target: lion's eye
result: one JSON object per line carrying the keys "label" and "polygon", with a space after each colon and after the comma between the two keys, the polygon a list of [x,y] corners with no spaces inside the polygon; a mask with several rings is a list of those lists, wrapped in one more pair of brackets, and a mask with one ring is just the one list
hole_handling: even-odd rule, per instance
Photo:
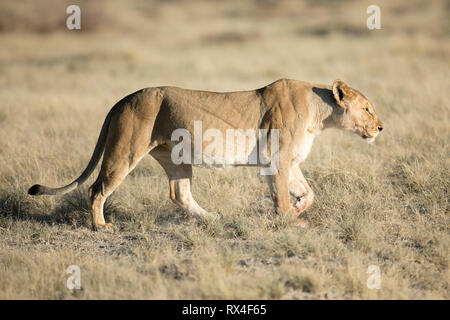
{"label": "lion's eye", "polygon": [[371,114],[369,108],[365,108],[365,111],[370,114]]}

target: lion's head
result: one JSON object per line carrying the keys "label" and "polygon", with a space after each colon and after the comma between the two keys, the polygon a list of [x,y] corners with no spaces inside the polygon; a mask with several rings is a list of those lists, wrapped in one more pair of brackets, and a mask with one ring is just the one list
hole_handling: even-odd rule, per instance
{"label": "lion's head", "polygon": [[337,104],[342,108],[342,112],[340,116],[340,125],[345,129],[356,133],[362,137],[367,143],[372,143],[383,128],[383,124],[378,117],[373,106],[367,98],[357,90],[350,87],[340,79],[336,79],[333,84],[333,94]]}

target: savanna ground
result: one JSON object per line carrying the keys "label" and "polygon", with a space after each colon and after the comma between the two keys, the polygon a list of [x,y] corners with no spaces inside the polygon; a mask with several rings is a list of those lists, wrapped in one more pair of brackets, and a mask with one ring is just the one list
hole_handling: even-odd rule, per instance
{"label": "savanna ground", "polygon": [[[133,1],[89,2],[49,1],[3,1],[0,5],[0,299],[150,298],[173,299],[235,298],[288,299],[449,299],[449,126],[450,59],[449,24],[450,7],[447,1]],[[167,178],[157,163],[147,156],[107,201],[105,217],[117,227],[114,234],[91,232],[87,190],[99,169],[80,190],[57,197],[31,197],[25,192],[34,183],[60,187],[79,175],[89,160],[102,123],[109,109],[122,97],[143,87],[169,85],[217,91],[255,89],[283,77],[328,84],[339,77],[364,93],[375,106],[386,127],[375,143],[369,146],[357,136],[331,129],[318,137],[302,169],[316,193],[315,203],[306,213],[310,228],[298,229],[288,217],[274,215],[265,180],[256,169],[246,168],[217,172],[194,168],[194,196],[206,210],[219,210],[225,215],[223,221],[201,224],[187,216],[170,201]],[[65,28],[66,6],[73,3],[81,4],[82,31],[69,31]],[[369,31],[366,26],[368,4],[380,4],[382,29]],[[82,290],[67,290],[67,266],[80,266]],[[369,290],[366,285],[368,265],[381,267],[381,290]]]}

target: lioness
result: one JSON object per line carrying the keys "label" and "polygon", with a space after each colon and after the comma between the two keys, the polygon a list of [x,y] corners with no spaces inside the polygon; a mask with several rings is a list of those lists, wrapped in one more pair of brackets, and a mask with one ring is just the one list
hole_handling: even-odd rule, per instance
{"label": "lioness", "polygon": [[[174,164],[171,155],[175,144],[171,134],[177,129],[185,129],[193,135],[195,121],[202,121],[202,130],[213,129],[223,133],[230,129],[266,129],[267,137],[274,129],[278,129],[278,165],[275,174],[267,176],[276,212],[299,215],[313,203],[314,194],[298,166],[305,160],[311,148],[315,136],[325,128],[336,127],[354,132],[371,144],[383,127],[372,105],[365,96],[337,78],[332,86],[312,84],[295,80],[281,79],[259,89],[248,91],[219,93],[213,92],[189,90],[176,87],[158,87],[142,89],[123,98],[110,110],[104,122],[92,156],[85,170],[76,180],[64,187],[52,188],[36,184],[27,191],[31,195],[51,195],[68,193],[87,181],[103,154],[103,159],[99,176],[89,190],[93,228],[97,230],[111,229],[111,225],[106,223],[103,214],[103,206],[106,200],[147,153],[153,156],[164,169],[169,179],[170,199],[196,217],[217,217],[218,214],[207,212],[198,205],[191,194],[192,172],[191,163]],[[248,157],[253,145],[242,154],[234,153],[235,158]],[[216,154],[203,150],[203,156],[214,159]],[[290,194],[296,199],[295,204],[290,204]]]}

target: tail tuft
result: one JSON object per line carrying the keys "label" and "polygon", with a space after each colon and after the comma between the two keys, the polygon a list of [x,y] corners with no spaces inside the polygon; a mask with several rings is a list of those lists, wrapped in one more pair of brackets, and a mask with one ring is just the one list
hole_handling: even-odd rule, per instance
{"label": "tail tuft", "polygon": [[98,139],[93,153],[89,162],[87,166],[80,176],[75,180],[71,183],[65,186],[57,188],[52,188],[44,186],[37,184],[32,186],[28,191],[28,195],[53,195],[64,194],[69,192],[77,188],[86,181],[89,176],[91,175],[99,161],[104,151],[106,139],[108,132],[109,126],[113,112],[114,112],[115,108],[113,107],[106,117],[101,129],[100,134]]}
{"label": "tail tuft", "polygon": [[43,186],[36,184],[37,185],[33,185],[30,189],[29,187],[28,194],[31,195],[40,195],[44,193]]}

